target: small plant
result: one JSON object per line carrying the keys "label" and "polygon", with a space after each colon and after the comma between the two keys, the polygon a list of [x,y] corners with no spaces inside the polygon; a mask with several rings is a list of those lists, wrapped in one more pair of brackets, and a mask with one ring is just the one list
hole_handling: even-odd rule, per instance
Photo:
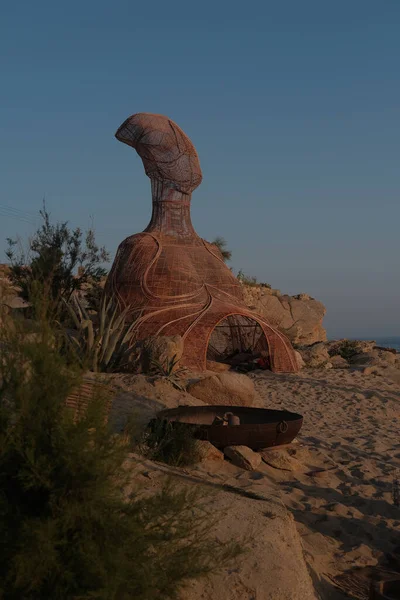
{"label": "small plant", "polygon": [[237,279],[243,284],[252,287],[264,287],[270,289],[271,289],[271,285],[265,282],[258,282],[257,277],[253,276],[248,276],[241,270],[240,269],[237,275]]}
{"label": "small plant", "polygon": [[[170,377],[174,372],[177,373],[176,367],[179,362],[179,358],[178,360],[176,354],[171,357],[172,358],[167,358],[164,364],[154,359],[151,360],[151,364],[153,365],[157,373],[158,374],[165,377]],[[182,372],[182,369],[178,370]]]}
{"label": "small plant", "polygon": [[245,285],[254,287],[258,285],[259,285],[256,277],[255,276],[251,276],[245,275],[243,271],[239,270],[237,277],[238,280]]}
{"label": "small plant", "polygon": [[359,343],[355,340],[344,340],[338,349],[338,354],[343,358],[347,360],[351,359],[354,356],[360,352],[360,350]]}
{"label": "small plant", "polygon": [[179,363],[179,358],[178,360],[176,354],[171,357],[172,358],[167,358],[165,362],[163,363],[152,358],[150,362],[152,368],[151,369],[152,373],[156,375],[160,376],[164,378],[174,385],[178,390],[184,391],[184,387],[179,383],[179,374],[185,371],[183,368],[179,369],[176,368]]}
{"label": "small plant", "polygon": [[200,461],[201,456],[195,435],[196,433],[195,428],[182,423],[173,423],[160,419],[154,419],[151,423],[148,430],[144,434],[140,444],[140,451],[149,459],[166,463],[173,466],[183,467],[192,465]]}
{"label": "small plant", "polygon": [[108,300],[104,293],[97,318],[97,325],[92,319],[83,305],[75,295],[70,303],[63,301],[73,321],[78,332],[77,338],[72,332],[68,334],[69,341],[77,350],[82,364],[86,364],[93,372],[107,372],[121,366],[129,350],[129,345],[133,324],[128,327],[125,323],[129,307],[120,311],[118,305],[113,305],[112,299]]}

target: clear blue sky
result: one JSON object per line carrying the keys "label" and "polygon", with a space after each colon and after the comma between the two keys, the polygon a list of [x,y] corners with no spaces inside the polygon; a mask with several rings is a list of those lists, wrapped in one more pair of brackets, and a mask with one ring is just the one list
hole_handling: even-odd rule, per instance
{"label": "clear blue sky", "polygon": [[[400,0],[312,0],[183,2],[179,1],[89,0],[59,2],[22,0],[3,4],[0,25],[1,108],[0,113],[0,202],[31,221],[44,195],[54,219],[68,219],[72,225],[87,226],[93,216],[99,239],[114,253],[120,240],[146,226],[151,208],[149,183],[137,153],[114,139],[114,131],[129,114],[142,111],[166,114],[183,128],[197,146],[205,180],[193,196],[193,221],[199,234],[209,240],[218,235],[224,236],[233,252],[232,266],[267,282],[287,293],[306,292],[323,301],[328,309],[326,325],[331,336],[359,336],[400,335],[400,279],[399,256],[400,201]],[[0,243],[9,234],[33,232],[33,226],[0,210]]]}

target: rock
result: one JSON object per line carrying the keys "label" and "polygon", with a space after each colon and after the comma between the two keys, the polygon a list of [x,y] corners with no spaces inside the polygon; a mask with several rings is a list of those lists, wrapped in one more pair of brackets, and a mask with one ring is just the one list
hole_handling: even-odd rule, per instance
{"label": "rock", "polygon": [[326,311],[324,305],[306,294],[300,294],[296,296],[280,295],[279,291],[259,286],[249,286],[243,285],[243,292],[245,303],[261,316],[265,318],[274,326],[282,330],[294,344],[307,345],[326,340],[326,332],[322,324]]}
{"label": "rock", "polygon": [[367,366],[369,367],[365,367],[362,371],[363,374],[368,376],[369,375],[380,375],[380,370],[378,366]]}
{"label": "rock", "polygon": [[224,454],[231,460],[233,464],[241,468],[252,471],[258,468],[262,461],[261,455],[255,452],[246,446],[229,446],[224,449]]}
{"label": "rock", "polygon": [[306,347],[300,348],[300,352],[305,363],[307,367],[314,368],[319,368],[323,367],[330,362],[330,357],[327,349],[324,343],[318,343]]}
{"label": "rock", "polygon": [[229,371],[231,367],[231,365],[224,363],[217,362],[215,361],[207,360],[206,365],[207,370],[217,372],[222,372]]}
{"label": "rock", "polygon": [[394,365],[396,362],[396,356],[392,353],[385,350],[376,350],[378,349],[365,352],[359,353],[350,358],[349,362],[354,365],[364,366],[385,366]]}
{"label": "rock", "polygon": [[200,462],[211,461],[219,461],[224,460],[224,455],[221,451],[208,441],[204,440],[196,440],[196,449],[200,457]]}
{"label": "rock", "polygon": [[392,353],[393,354],[397,356],[397,352],[396,348],[386,347],[378,346],[374,346],[373,350],[379,350]]}
{"label": "rock", "polygon": [[302,356],[300,352],[296,351],[295,352],[295,356],[298,368],[300,370],[305,367],[305,363]]}
{"label": "rock", "polygon": [[303,446],[295,442],[294,443],[277,447],[267,448],[259,451],[263,461],[267,464],[277,469],[282,470],[296,472],[302,472],[310,476],[316,476],[323,472],[330,471],[337,466],[332,459],[318,448]]}
{"label": "rock", "polygon": [[333,355],[335,356],[331,356],[330,361],[331,364],[334,369],[341,369],[348,368],[349,366],[349,362],[339,355]]}
{"label": "rock", "polygon": [[99,374],[87,374],[110,384],[115,392],[111,409],[109,422],[112,429],[117,432],[123,432],[129,422],[134,424],[139,433],[158,412],[167,408],[174,408],[184,405],[202,405],[203,403],[182,390],[176,388],[166,378],[152,377],[147,377],[141,374],[136,375],[130,374]]}
{"label": "rock", "polygon": [[[325,344],[329,354],[331,356],[341,355],[343,350],[352,350],[353,350],[355,355],[357,353],[362,353],[371,351],[375,347],[376,343],[375,341],[366,341],[343,339],[328,342]],[[347,355],[345,358],[348,359]]]}
{"label": "rock", "polygon": [[191,395],[207,404],[218,405],[241,406],[252,406],[255,398],[255,389],[253,381],[245,375],[232,372],[223,372],[199,380],[189,385],[186,391]]}
{"label": "rock", "polygon": [[[178,335],[169,337],[165,336],[153,336],[148,338],[143,341],[141,355],[142,369],[144,373],[150,373],[154,368],[153,360],[165,367],[173,360],[179,361],[183,355],[184,343],[182,337]],[[175,369],[179,367],[177,363]]]}
{"label": "rock", "polygon": [[[228,564],[209,576],[188,581],[179,598],[184,600],[316,600],[319,595],[315,592],[304,554],[303,547],[304,539],[300,535],[293,517],[278,500],[267,498],[262,502],[234,494],[216,490],[212,500],[212,509],[218,517],[212,531],[213,536],[223,544],[231,540],[251,540],[243,545],[246,551],[239,557],[235,564]],[[328,547],[327,538],[321,536]]]}
{"label": "rock", "polygon": [[277,469],[291,471],[298,471],[302,470],[302,466],[300,462],[294,457],[290,456],[289,452],[285,449],[281,450],[271,449],[266,449],[259,452],[263,461],[269,465]]}

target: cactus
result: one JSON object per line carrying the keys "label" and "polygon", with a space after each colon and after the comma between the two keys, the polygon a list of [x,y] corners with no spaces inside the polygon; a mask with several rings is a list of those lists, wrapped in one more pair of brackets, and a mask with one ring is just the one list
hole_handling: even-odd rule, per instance
{"label": "cactus", "polygon": [[90,369],[95,372],[113,370],[121,364],[129,349],[129,343],[132,331],[134,325],[126,326],[126,319],[129,307],[122,310],[104,295],[101,301],[98,316],[98,324],[95,324],[79,299],[75,295],[70,302],[64,302],[78,332],[78,337],[69,334],[70,343],[74,344],[83,362],[87,362]]}

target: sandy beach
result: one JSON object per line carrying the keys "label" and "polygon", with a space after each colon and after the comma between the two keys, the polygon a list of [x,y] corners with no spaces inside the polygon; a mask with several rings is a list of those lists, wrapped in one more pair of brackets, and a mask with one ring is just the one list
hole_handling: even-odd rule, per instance
{"label": "sandy beach", "polygon": [[[220,478],[248,489],[270,492],[279,490],[282,501],[293,514],[316,589],[324,599],[367,598],[367,568],[396,561],[392,553],[399,548],[400,508],[393,505],[393,479],[400,462],[399,418],[400,414],[400,386],[392,381],[373,375],[368,376],[356,370],[309,370],[293,375],[282,375],[259,371],[251,375],[259,395],[257,405],[267,408],[282,408],[301,413],[304,417],[304,425],[293,447],[299,456],[298,466],[294,471],[283,470],[264,464],[258,469],[262,476],[255,480],[254,474],[243,471],[219,473]],[[303,469],[304,457],[326,471],[310,473],[309,467]]]}

